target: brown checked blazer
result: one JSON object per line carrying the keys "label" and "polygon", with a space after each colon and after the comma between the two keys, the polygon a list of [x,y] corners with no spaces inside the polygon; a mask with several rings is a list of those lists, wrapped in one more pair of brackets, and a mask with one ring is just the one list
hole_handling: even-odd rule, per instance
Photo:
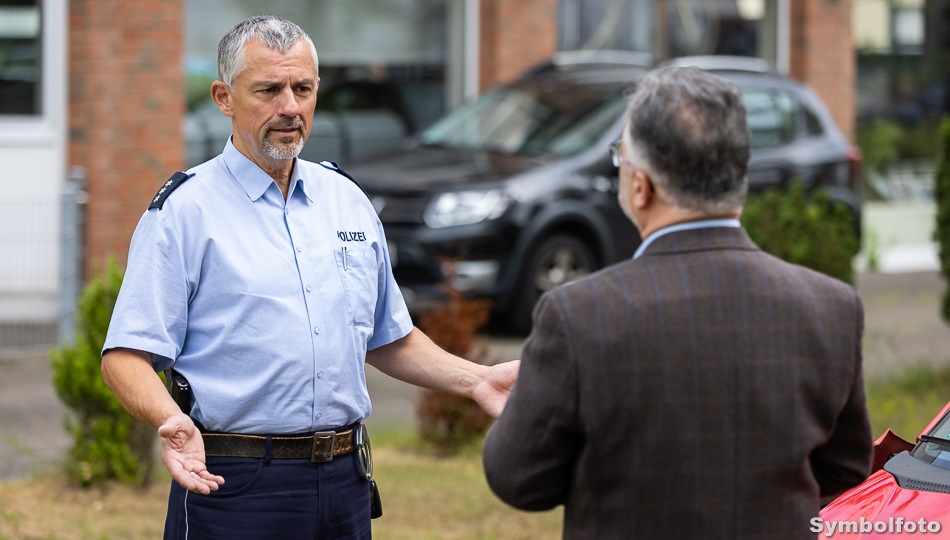
{"label": "brown checked blazer", "polygon": [[759,250],[741,228],[713,228],[671,233],[656,240],[639,259],[623,262],[546,294],[535,309],[534,330],[525,342],[519,379],[502,416],[490,432],[484,447],[484,465],[490,486],[500,498],[519,509],[536,510],[565,505],[565,539],[813,539],[809,521],[818,515],[820,498],[859,484],[869,473],[872,442],[866,410],[861,361],[863,306],[852,287],[813,271],[784,262]]}

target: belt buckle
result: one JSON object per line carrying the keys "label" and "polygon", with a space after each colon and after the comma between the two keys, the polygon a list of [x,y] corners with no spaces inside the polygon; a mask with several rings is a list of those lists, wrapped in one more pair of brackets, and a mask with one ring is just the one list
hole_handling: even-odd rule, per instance
{"label": "belt buckle", "polygon": [[310,460],[313,463],[324,463],[332,461],[334,456],[333,453],[335,442],[335,437],[336,433],[332,431],[326,431],[324,432],[318,432],[314,433]]}

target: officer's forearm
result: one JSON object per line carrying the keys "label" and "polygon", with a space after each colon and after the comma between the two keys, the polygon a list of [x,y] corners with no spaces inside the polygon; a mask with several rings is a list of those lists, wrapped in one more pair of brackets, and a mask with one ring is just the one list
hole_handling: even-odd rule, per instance
{"label": "officer's forearm", "polygon": [[368,352],[366,359],[368,363],[389,376],[417,386],[455,394],[471,398],[473,388],[483,379],[489,368],[451,354],[443,350],[416,327],[407,336],[395,342]]}
{"label": "officer's forearm", "polygon": [[117,348],[108,350],[102,357],[101,371],[105,384],[115,395],[124,408],[136,418],[157,428],[170,417],[181,412],[167,391],[161,380],[152,368],[148,352]]}

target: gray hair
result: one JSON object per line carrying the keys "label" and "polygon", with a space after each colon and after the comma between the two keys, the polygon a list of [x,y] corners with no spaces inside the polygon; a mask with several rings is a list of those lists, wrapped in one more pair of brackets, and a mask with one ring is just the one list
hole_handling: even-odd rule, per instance
{"label": "gray hair", "polygon": [[628,110],[627,135],[633,163],[647,172],[653,181],[669,198],[674,205],[709,215],[716,215],[740,210],[747,194],[747,175],[749,156],[749,135],[745,111],[738,89],[730,82],[695,67],[669,67],[652,71],[639,81]]}
{"label": "gray hair", "polygon": [[244,49],[246,42],[255,38],[268,47],[285,53],[302,39],[306,41],[312,54],[315,68],[318,73],[318,59],[317,52],[312,40],[300,26],[286,19],[268,15],[260,15],[246,19],[232,28],[221,40],[218,47],[218,78],[231,88],[235,79],[245,68]]}

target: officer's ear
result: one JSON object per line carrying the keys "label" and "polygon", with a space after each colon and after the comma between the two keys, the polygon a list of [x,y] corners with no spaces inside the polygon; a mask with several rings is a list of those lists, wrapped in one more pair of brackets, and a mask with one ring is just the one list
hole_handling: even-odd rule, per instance
{"label": "officer's ear", "polygon": [[231,88],[226,84],[219,80],[217,80],[212,83],[210,91],[213,100],[224,115],[229,117],[233,117],[233,109],[231,101]]}

